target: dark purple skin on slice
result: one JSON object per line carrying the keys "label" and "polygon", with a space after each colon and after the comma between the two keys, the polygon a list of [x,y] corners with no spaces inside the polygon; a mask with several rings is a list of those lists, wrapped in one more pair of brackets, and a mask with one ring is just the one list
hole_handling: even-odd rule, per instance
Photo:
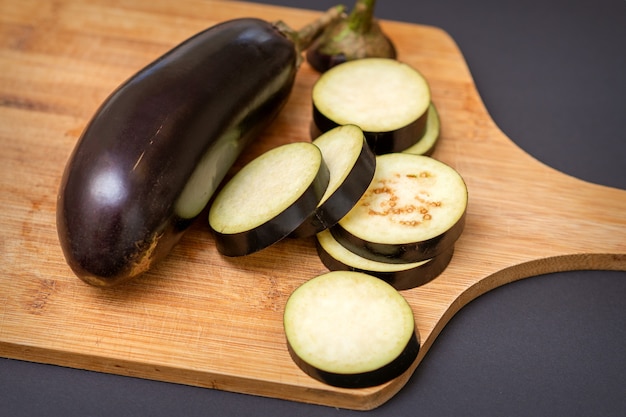
{"label": "dark purple skin on slice", "polygon": [[365,141],[357,161],[348,176],[336,191],[306,220],[289,236],[295,238],[312,236],[334,225],[348,213],[368,188],[375,173],[376,161],[376,157]]}
{"label": "dark purple skin on slice", "polygon": [[[58,236],[67,262],[76,275],[89,284],[105,287],[115,285],[142,273],[168,253],[194,219],[182,218],[174,211],[175,203],[201,159],[219,139],[228,136],[238,142],[240,151],[273,120],[286,102],[292,88],[297,68],[296,46],[270,23],[256,19],[237,19],[214,26],[190,38],[143,69],[115,90],[96,112],[80,138],[67,164],[58,195],[57,216]],[[223,178],[227,172],[218,172],[216,176]]]}
{"label": "dark purple skin on slice", "polygon": [[329,385],[344,388],[365,388],[380,385],[398,377],[408,370],[417,357],[420,347],[419,337],[414,333],[402,353],[394,360],[381,368],[367,372],[355,374],[344,374],[334,373],[322,370],[315,367],[302,360],[287,341],[287,347],[292,359],[301,370],[313,378]]}
{"label": "dark purple skin on slice", "polygon": [[[400,152],[415,144],[425,133],[428,111],[427,111],[413,122],[405,126],[392,131],[384,132],[375,132],[363,131],[371,150],[377,155],[396,152]],[[319,132],[323,133],[340,125],[318,110],[313,102],[313,120],[314,126],[311,126],[311,134],[312,136]]]}
{"label": "dark purple skin on slice", "polygon": [[372,271],[352,265],[348,265],[336,259],[329,253],[317,242],[317,251],[321,261],[330,271],[341,270],[361,272],[374,276],[390,284],[398,291],[412,289],[430,282],[442,273],[446,269],[452,258],[454,250],[454,246],[433,258],[429,262],[414,268],[406,270],[389,272]]}
{"label": "dark purple skin on slice", "polygon": [[346,248],[364,258],[380,262],[397,263],[408,263],[421,261],[436,257],[447,250],[453,247],[455,243],[462,233],[465,223],[466,211],[452,227],[440,235],[425,241],[402,244],[386,244],[366,241],[352,234],[343,228],[340,222],[329,229],[335,239]]}
{"label": "dark purple skin on slice", "polygon": [[288,236],[314,212],[325,191],[328,184],[330,175],[327,166],[322,160],[318,174],[312,183],[294,203],[279,214],[256,228],[244,232],[229,234],[224,234],[212,229],[218,251],[223,255],[232,257],[248,255],[266,248]]}

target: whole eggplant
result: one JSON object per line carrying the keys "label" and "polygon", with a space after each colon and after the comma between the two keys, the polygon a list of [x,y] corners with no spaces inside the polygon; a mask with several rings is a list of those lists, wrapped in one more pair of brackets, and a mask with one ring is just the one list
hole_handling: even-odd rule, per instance
{"label": "whole eggplant", "polygon": [[281,23],[274,24],[255,18],[241,18],[220,23],[188,39],[138,72],[115,90],[104,102],[86,126],[67,163],[59,189],[57,205],[57,228],[59,240],[68,265],[79,278],[92,285],[106,287],[118,284],[141,274],[169,253],[187,228],[200,213],[241,152],[277,115],[288,99],[301,58],[300,52],[341,10],[335,7],[300,32],[291,31]]}

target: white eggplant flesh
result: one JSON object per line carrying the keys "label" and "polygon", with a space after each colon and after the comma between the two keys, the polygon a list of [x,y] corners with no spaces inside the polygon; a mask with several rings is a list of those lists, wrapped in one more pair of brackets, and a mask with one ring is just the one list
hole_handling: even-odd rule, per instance
{"label": "white eggplant flesh", "polygon": [[416,359],[419,349],[419,338],[416,330],[412,309],[402,295],[390,285],[379,279],[367,274],[349,271],[332,271],[309,280],[295,290],[286,303],[284,314],[284,327],[288,348],[294,362],[308,375],[330,385],[348,388],[360,388],[383,384],[403,374]]}
{"label": "white eggplant flesh", "polygon": [[209,213],[209,223],[214,235],[218,251],[227,256],[241,256],[253,253],[272,245],[290,234],[315,211],[328,185],[330,175],[319,148],[308,142],[296,142],[273,148],[251,161],[238,172],[219,192],[211,205]]}
{"label": "white eggplant flesh", "polygon": [[435,151],[441,132],[441,123],[438,111],[434,104],[432,102],[429,108],[425,131],[423,136],[415,144],[404,150],[401,152],[420,155],[431,156]]}
{"label": "white eggplant flesh", "polygon": [[376,161],[375,156],[368,146],[361,129],[354,125],[345,125],[334,128],[311,142],[319,148],[330,173],[329,184],[315,212],[298,227],[290,236],[294,237],[309,237],[334,225],[349,212],[367,189],[374,175]]}
{"label": "white eggplant flesh", "polygon": [[352,210],[330,229],[335,239],[350,250],[365,258],[385,262],[396,262],[401,263],[416,262],[432,258],[452,247],[464,229],[468,198],[467,186],[459,173],[447,164],[427,156],[402,153],[394,153],[378,156],[375,176],[369,188]]}
{"label": "white eggplant flesh", "polygon": [[373,152],[379,155],[384,153],[399,152],[413,145],[424,135],[431,98],[430,86],[422,74],[408,64],[393,59],[383,58],[366,58],[349,62],[332,68],[320,76],[312,90],[313,114],[313,121],[319,132],[325,132],[339,125],[354,124],[362,129]]}

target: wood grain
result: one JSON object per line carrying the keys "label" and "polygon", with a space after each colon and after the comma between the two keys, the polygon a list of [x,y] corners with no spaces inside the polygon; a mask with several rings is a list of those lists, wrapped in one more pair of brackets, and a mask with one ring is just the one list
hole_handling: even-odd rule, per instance
{"label": "wood grain", "polygon": [[[46,2],[23,0],[0,3],[0,202],[2,209],[0,243],[0,356],[358,410],[372,409],[384,403],[402,388],[449,319],[468,302],[493,288],[522,278],[550,272],[580,269],[626,270],[626,191],[579,181],[546,167],[519,149],[496,126],[485,109],[463,57],[452,38],[438,28],[385,21],[382,26],[398,45],[399,58],[420,70],[430,82],[443,127],[442,138],[434,157],[454,166],[466,180],[470,194],[466,229],[456,246],[454,258],[442,276],[422,287],[402,292],[412,306],[422,343],[422,351],[410,371],[383,386],[357,390],[338,389],[321,384],[304,375],[288,357],[282,329],[282,310],[287,297],[301,283],[326,270],[316,256],[313,240],[289,240],[242,259],[225,259],[217,253],[204,217],[199,220],[167,259],[154,270],[125,286],[108,290],[91,288],[74,277],[63,259],[55,229],[56,194],[65,162],[89,117],[112,90],[141,67],[186,38],[219,21],[242,16],[280,19],[297,28],[318,16],[316,12],[244,3],[195,0],[166,1],[114,0],[62,0]],[[310,89],[318,76],[304,63],[289,103],[277,121],[242,157],[237,165],[278,144],[308,139],[310,116]]]}

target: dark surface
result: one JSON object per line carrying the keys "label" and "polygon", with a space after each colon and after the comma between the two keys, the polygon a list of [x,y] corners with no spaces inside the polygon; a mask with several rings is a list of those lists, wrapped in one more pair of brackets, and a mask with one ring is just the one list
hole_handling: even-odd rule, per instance
{"label": "dark surface", "polygon": [[[375,416],[626,416],[626,272],[583,271],[554,274],[522,280],[487,293],[463,308],[445,328],[405,388],[387,404],[365,414]],[[582,1],[544,0],[513,1],[509,0],[380,0],[376,12],[382,18],[438,26],[451,34],[464,54],[486,106],[499,127],[521,147],[546,164],[584,180],[626,189],[626,2],[619,0]],[[359,412],[258,397],[4,359],[0,359],[0,416],[236,416],[338,416],[363,415]],[[335,1],[274,0],[267,3],[304,8],[325,9]]]}

